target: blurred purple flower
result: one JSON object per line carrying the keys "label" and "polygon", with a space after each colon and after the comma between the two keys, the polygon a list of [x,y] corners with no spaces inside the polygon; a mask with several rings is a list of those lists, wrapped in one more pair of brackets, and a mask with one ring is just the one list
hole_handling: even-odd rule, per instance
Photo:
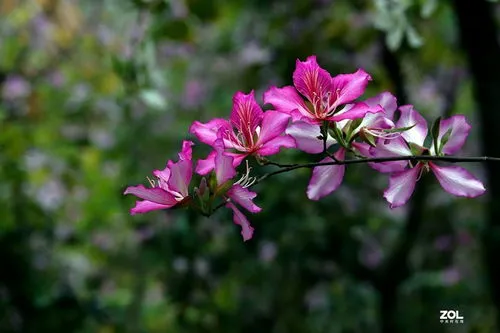
{"label": "blurred purple flower", "polygon": [[136,231],[136,239],[140,242],[146,241],[147,240],[151,238],[155,235],[155,230],[151,227],[143,227]]}
{"label": "blurred purple flower", "polygon": [[195,79],[193,79],[188,81],[187,80],[184,90],[182,101],[183,106],[187,108],[193,108],[202,105],[204,100],[206,96],[206,88],[202,81]]}
{"label": "blurred purple flower", "polygon": [[17,75],[13,75],[8,77],[4,83],[2,91],[2,97],[6,100],[12,100],[25,97],[30,93],[31,87],[29,82],[22,77]]}
{"label": "blurred purple flower", "polygon": [[452,236],[448,235],[444,235],[436,238],[434,242],[434,248],[439,251],[447,251],[451,249],[453,243],[453,239]]}
{"label": "blurred purple flower", "polygon": [[383,257],[382,251],[374,246],[365,244],[364,245],[360,251],[359,260],[367,267],[371,269],[374,269],[379,266],[382,261]]}
{"label": "blurred purple flower", "polygon": [[100,249],[104,251],[106,251],[110,250],[113,246],[113,241],[112,237],[109,233],[103,232],[97,232],[92,235],[92,243]]}
{"label": "blurred purple flower", "polygon": [[56,71],[50,73],[47,78],[50,84],[54,86],[55,87],[61,87],[65,82],[65,78],[61,71],[56,70]]}
{"label": "blurred purple flower", "polygon": [[457,284],[461,279],[461,274],[457,267],[451,267],[443,271],[441,276],[442,280],[445,285],[450,286]]}
{"label": "blurred purple flower", "polygon": [[264,262],[267,263],[272,262],[275,258],[277,254],[277,248],[275,244],[271,242],[264,242],[260,245],[259,254],[259,259]]}

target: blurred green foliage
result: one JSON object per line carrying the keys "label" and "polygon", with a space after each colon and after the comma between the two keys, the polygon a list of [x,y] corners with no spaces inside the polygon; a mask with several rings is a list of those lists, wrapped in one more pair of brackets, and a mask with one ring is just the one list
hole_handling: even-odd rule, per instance
{"label": "blurred green foliage", "polygon": [[[404,79],[404,87],[409,101],[430,120],[446,112],[466,114],[475,126],[463,154],[477,154],[479,144],[470,84],[457,40],[452,8],[439,1],[297,1],[105,0],[101,1],[3,0],[0,4],[0,288],[0,332],[319,332],[365,332],[380,327],[380,292],[355,274],[351,266],[375,271],[388,257],[406,222],[407,209],[389,210],[381,194],[388,180],[365,166],[350,166],[342,188],[320,202],[309,202],[305,195],[309,170],[281,175],[259,186],[256,202],[265,209],[250,218],[256,230],[253,240],[244,244],[228,212],[219,212],[208,220],[185,211],[157,212],[132,217],[127,213],[135,199],[121,195],[126,186],[138,183],[176,154],[192,122],[230,114],[232,93],[255,89],[260,102],[263,91],[272,85],[289,85],[296,60],[316,53],[321,65],[333,73],[348,73],[361,66],[374,77],[366,96],[398,88],[381,56],[385,47],[397,57]],[[411,275],[401,285],[395,317],[405,332],[491,332],[495,320],[478,255],[477,235],[483,223],[481,200],[452,199],[432,182],[423,207],[422,229],[409,256]],[[441,309],[458,309],[466,318],[464,325],[443,325],[437,320]],[[290,150],[279,155],[281,161],[305,161],[312,158]],[[195,154],[202,158],[209,150],[196,145]]]}

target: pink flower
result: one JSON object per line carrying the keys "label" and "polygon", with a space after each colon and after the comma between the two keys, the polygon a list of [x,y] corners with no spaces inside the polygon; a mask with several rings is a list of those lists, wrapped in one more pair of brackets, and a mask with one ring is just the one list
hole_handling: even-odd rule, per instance
{"label": "pink flower", "polygon": [[[224,147],[225,154],[233,158],[233,166],[236,167],[248,156],[252,154],[263,156],[267,156],[277,154],[281,148],[295,148],[295,141],[290,135],[282,135],[285,131],[290,119],[289,115],[273,111],[263,112],[261,108],[257,103],[254,96],[254,90],[247,95],[237,91],[233,98],[233,108],[229,121],[224,119],[214,119],[205,124],[195,121],[190,128],[190,132],[194,134],[200,141],[209,145],[214,146],[217,139],[222,139]],[[217,154],[215,150],[208,155],[207,159],[198,161],[196,172],[202,175],[206,174],[214,168],[214,159]]]}
{"label": "pink flower", "polygon": [[188,189],[192,175],[192,148],[193,142],[189,141],[183,141],[181,152],[178,154],[179,160],[176,164],[169,160],[164,170],[154,170],[153,173],[157,180],[149,180],[151,187],[147,188],[142,185],[127,187],[124,194],[132,194],[143,200],[136,201],[136,205],[129,211],[132,215],[144,213],[154,210],[168,209],[187,202],[190,199]]}
{"label": "pink flower", "polygon": [[[328,165],[326,166],[319,166],[314,168],[307,190],[307,197],[311,200],[318,200],[336,190],[342,182],[345,171],[345,165]],[[333,156],[338,160],[344,160],[346,151],[344,148],[340,148]],[[331,162],[333,160],[329,157],[327,157],[319,163]]]}
{"label": "pink flower", "polygon": [[[390,162],[385,163],[386,172],[392,172],[389,181],[389,186],[384,193],[384,196],[392,208],[402,206],[407,202],[414,190],[417,181],[423,172],[432,171],[443,189],[454,196],[475,197],[482,195],[485,191],[483,184],[465,169],[457,166],[439,166],[433,162],[422,161],[413,165],[407,161],[397,164]],[[424,142],[428,131],[427,124],[421,115],[410,106],[400,107],[401,116],[396,125],[398,127],[404,127],[415,125],[412,129],[401,133],[401,137],[382,144],[376,148],[374,155],[383,156],[397,156],[420,155],[427,151],[432,155],[436,155],[435,151],[424,147]],[[441,121],[438,138],[439,142],[447,134],[448,140],[440,145],[440,151],[444,153],[457,152],[463,145],[470,130],[470,126],[463,115],[457,115]]]}
{"label": "pink flower", "polygon": [[[241,234],[243,236],[244,242],[252,238],[254,230],[245,216],[238,208],[235,203],[239,205],[252,213],[257,213],[261,211],[261,208],[254,204],[253,201],[257,194],[246,189],[254,182],[249,176],[250,169],[247,166],[247,173],[238,181],[231,186],[223,195],[224,200],[227,202],[225,206],[233,211],[233,220],[235,224],[240,225],[242,229]],[[236,171],[233,165],[233,157],[229,156],[224,153],[224,145],[221,139],[218,139],[214,144],[216,155],[214,159],[215,165],[215,172],[217,183],[216,193],[224,190],[226,184],[236,175]]]}
{"label": "pink flower", "polygon": [[[368,83],[371,79],[370,75],[361,69],[351,74],[341,74],[333,77],[318,65],[315,56],[310,56],[303,62],[297,60],[293,78],[295,88],[291,86],[286,86],[282,88],[272,87],[264,94],[264,102],[272,104],[275,110],[290,114],[294,122],[300,120],[315,125],[320,125],[324,121],[332,121],[337,122],[346,119],[353,119],[362,118],[368,112],[372,112],[369,106],[363,103],[357,103],[347,108],[339,110],[340,106],[351,103],[363,94]],[[307,103],[299,94],[306,98]]]}
{"label": "pink flower", "polygon": [[[348,132],[350,130],[350,137],[360,136],[364,141],[373,143],[380,140],[393,139],[399,137],[400,133],[392,133],[387,131],[396,127],[392,120],[397,107],[397,102],[395,97],[389,92],[385,92],[364,101],[364,103],[371,107],[379,107],[381,112],[373,113],[367,113],[356,128],[350,128],[352,120],[344,120],[338,123],[339,127]],[[361,155],[367,157],[374,157],[370,152],[371,145],[364,142],[357,142],[353,141],[351,144],[357,151]],[[378,170],[378,163],[370,163],[371,166]]]}

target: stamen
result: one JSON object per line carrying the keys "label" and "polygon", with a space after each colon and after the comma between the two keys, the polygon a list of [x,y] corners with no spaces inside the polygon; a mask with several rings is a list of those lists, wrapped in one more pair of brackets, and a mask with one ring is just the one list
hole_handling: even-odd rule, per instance
{"label": "stamen", "polygon": [[146,176],[146,177],[149,182],[151,186],[151,187],[155,188],[153,187],[157,187],[157,185],[155,181],[149,178],[149,176]]}
{"label": "stamen", "polygon": [[248,166],[248,159],[246,162],[246,172],[238,181],[233,184],[236,184],[242,186],[243,188],[247,188],[254,184],[256,182],[257,178],[255,177],[250,177],[249,175],[252,168]]}
{"label": "stamen", "polygon": [[424,164],[420,170],[419,174],[417,178],[417,181],[419,181],[423,174],[423,173],[428,171],[428,165],[426,164]]}
{"label": "stamen", "polygon": [[374,128],[368,128],[366,127],[362,130],[365,132],[375,137],[381,138],[384,139],[394,139],[400,136],[400,133],[394,133],[386,132],[382,129]]}

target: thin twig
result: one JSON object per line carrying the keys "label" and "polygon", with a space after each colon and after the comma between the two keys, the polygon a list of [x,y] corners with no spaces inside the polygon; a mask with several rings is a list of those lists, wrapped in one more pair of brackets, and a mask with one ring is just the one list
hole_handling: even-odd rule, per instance
{"label": "thin twig", "polygon": [[469,163],[474,162],[482,162],[491,161],[500,162],[500,158],[484,156],[482,157],[467,157],[445,156],[436,156],[422,155],[418,156],[411,155],[407,156],[400,156],[376,158],[354,159],[340,161],[308,163],[302,164],[282,165],[277,163],[269,162],[267,164],[275,165],[283,169],[268,173],[260,177],[253,185],[257,184],[270,177],[279,174],[302,168],[312,168],[320,166],[339,165],[359,164],[366,163],[378,163],[396,161],[403,161],[405,160],[414,162],[423,161],[440,161],[452,163],[465,162]]}

